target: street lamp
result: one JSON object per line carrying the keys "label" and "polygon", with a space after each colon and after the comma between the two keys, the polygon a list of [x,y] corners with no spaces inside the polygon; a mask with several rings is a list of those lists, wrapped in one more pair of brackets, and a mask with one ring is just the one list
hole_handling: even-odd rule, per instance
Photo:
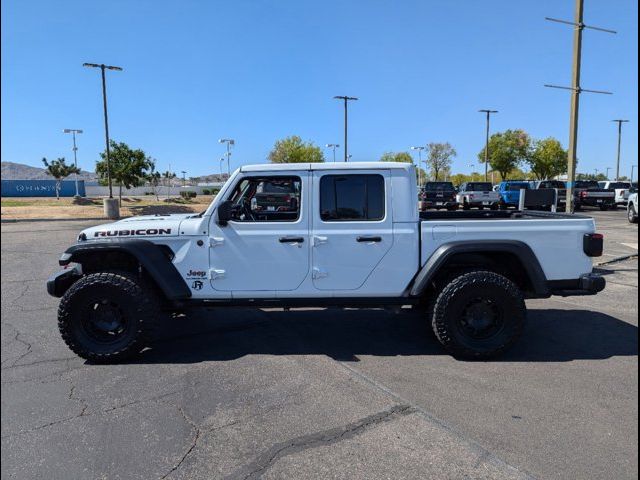
{"label": "street lamp", "polygon": [[183,187],[187,186],[186,185],[186,171],[181,171],[181,172],[183,176]]}
{"label": "street lamp", "polygon": [[482,109],[478,112],[486,114],[486,139],[484,161],[485,159],[485,182],[488,181],[488,174],[489,152],[489,142],[490,120],[490,115],[493,113],[498,113],[498,110]]}
{"label": "street lamp", "polygon": [[230,164],[231,146],[235,145],[235,141],[234,139],[230,139],[222,138],[224,139],[219,139],[218,142],[222,144],[222,143],[226,144],[226,154],[228,175],[230,176]]}
{"label": "street lamp", "polygon": [[620,161],[621,145],[622,123],[626,123],[630,120],[622,119],[615,119],[611,122],[618,122],[618,134],[617,153],[617,157],[616,176],[615,180],[618,181],[620,174]]}
{"label": "street lamp", "polygon": [[338,144],[326,144],[327,149],[328,148],[332,148],[333,152],[333,161],[335,164],[336,160],[335,153],[337,147],[338,148],[341,146]]}
{"label": "street lamp", "polygon": [[344,101],[344,161],[346,162],[350,157],[348,154],[348,101],[357,101],[358,99],[357,97],[341,96],[335,96],[332,98],[342,100]]}
{"label": "street lamp", "polygon": [[607,180],[610,180],[609,173],[610,170],[612,170],[612,167],[606,167],[606,174]]}
{"label": "street lamp", "polygon": [[475,164],[470,164],[469,166],[471,169],[471,180],[473,181],[475,180],[474,173],[473,169],[475,168]]}
{"label": "street lamp", "polygon": [[413,150],[417,150],[418,152],[419,157],[418,168],[418,186],[422,186],[422,178],[421,169],[422,159],[421,157],[422,151],[426,149],[426,147],[424,146],[411,146],[410,149]]}
{"label": "street lamp", "polygon": [[[76,134],[82,134],[84,130],[78,129],[64,129],[62,133],[71,133],[73,137],[73,145],[74,161],[74,165],[77,169],[77,157]],[[80,197],[79,193],[78,184],[78,175],[79,174],[75,173],[75,196],[76,198]]]}
{"label": "street lamp", "polygon": [[109,198],[113,199],[112,190],[112,183],[110,167],[110,152],[109,137],[108,124],[107,101],[106,87],[105,70],[123,71],[122,67],[100,64],[84,63],[82,66],[92,68],[100,68],[101,70],[104,118],[105,128],[106,151],[107,173],[109,192]]}

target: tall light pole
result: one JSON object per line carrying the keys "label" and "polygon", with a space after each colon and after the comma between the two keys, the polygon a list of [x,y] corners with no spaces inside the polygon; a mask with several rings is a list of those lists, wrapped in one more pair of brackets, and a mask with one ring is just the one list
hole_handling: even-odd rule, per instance
{"label": "tall light pole", "polygon": [[181,171],[181,172],[183,176],[183,187],[187,186],[186,185],[186,171]]}
{"label": "tall light pole", "polygon": [[471,178],[473,182],[475,178],[474,176],[474,172],[473,170],[475,166],[475,164],[470,164],[469,166],[471,169]]}
{"label": "tall light pole", "polygon": [[626,123],[630,120],[622,119],[615,119],[611,122],[618,122],[618,134],[617,153],[616,176],[615,180],[619,182],[620,170],[620,161],[621,145],[622,123]]}
{"label": "tall light pole", "polygon": [[227,164],[228,176],[230,176],[230,162],[231,150],[231,146],[235,145],[235,141],[236,140],[232,139],[222,138],[224,139],[219,139],[218,142],[222,144],[222,143],[226,144],[226,151],[225,155],[227,160]]}
{"label": "tall light pole", "polygon": [[334,96],[334,99],[339,99],[344,101],[344,160],[346,163],[349,157],[348,153],[348,101],[357,101],[358,99],[357,97],[341,96]]}
{"label": "tall light pole", "polygon": [[223,169],[222,171],[223,165],[224,160],[225,162],[225,157],[221,157],[220,160],[220,165],[219,163],[221,179],[223,178]]}
{"label": "tall light pole", "polygon": [[413,150],[417,150],[418,152],[419,157],[418,168],[418,186],[420,187],[422,184],[422,178],[421,169],[422,159],[421,157],[422,151],[426,149],[426,147],[424,146],[411,146],[410,149]]}
{"label": "tall light pole", "polygon": [[482,109],[478,112],[486,114],[486,138],[484,159],[485,167],[485,181],[488,181],[488,176],[489,154],[489,143],[490,121],[490,115],[493,113],[498,113],[498,110]]}
{"label": "tall light pole", "polygon": [[113,199],[112,190],[112,183],[110,165],[110,152],[109,137],[108,124],[107,101],[106,87],[105,70],[123,71],[121,67],[102,64],[83,63],[83,67],[100,68],[101,70],[102,87],[105,130],[106,150],[107,174],[109,190],[109,198]]}
{"label": "tall light pole", "polygon": [[338,148],[341,146],[338,144],[326,144],[327,149],[328,148],[332,148],[333,152],[333,160],[334,164],[336,162],[336,158],[335,154],[336,148]]}
{"label": "tall light pole", "polygon": [[610,180],[609,173],[610,170],[612,170],[612,167],[606,167],[606,174],[607,180]]}
{"label": "tall light pole", "polygon": [[[77,157],[76,134],[82,134],[84,130],[78,129],[64,129],[62,133],[71,133],[73,137],[73,147],[74,161],[74,165],[77,169]],[[75,197],[79,197],[78,180],[78,175],[79,174],[75,173]]]}

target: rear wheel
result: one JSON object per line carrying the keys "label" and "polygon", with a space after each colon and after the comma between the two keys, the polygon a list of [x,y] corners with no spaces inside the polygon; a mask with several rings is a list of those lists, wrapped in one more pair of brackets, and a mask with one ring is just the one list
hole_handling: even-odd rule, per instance
{"label": "rear wheel", "polygon": [[119,361],[139,352],[151,342],[152,326],[160,315],[160,302],[152,287],[142,284],[135,275],[125,272],[101,272],[87,275],[72,285],[62,298],[58,312],[58,325],[63,339],[69,348],[79,356],[96,363],[110,363]]}
{"label": "rear wheel", "polygon": [[457,357],[472,359],[486,359],[497,356],[514,344],[521,335],[525,324],[526,308],[522,292],[512,281],[501,275],[487,271],[473,271],[456,277],[445,286],[438,296],[433,309],[432,327],[440,343],[452,354]]}
{"label": "rear wheel", "polygon": [[599,206],[599,207],[601,211],[605,211],[609,210],[610,207],[607,205],[603,204]]}

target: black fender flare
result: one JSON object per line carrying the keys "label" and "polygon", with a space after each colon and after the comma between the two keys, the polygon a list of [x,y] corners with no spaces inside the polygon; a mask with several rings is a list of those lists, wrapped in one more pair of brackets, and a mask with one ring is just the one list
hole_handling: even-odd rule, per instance
{"label": "black fender flare", "polygon": [[73,262],[81,264],[89,256],[101,255],[110,252],[123,252],[134,257],[151,277],[168,300],[181,300],[191,297],[191,291],[182,277],[160,246],[148,240],[137,239],[125,240],[120,238],[107,241],[89,242],[76,244],[68,248],[58,261],[61,267]]}
{"label": "black fender flare", "polygon": [[526,243],[519,241],[489,241],[467,241],[451,242],[443,244],[432,254],[415,278],[410,290],[410,296],[420,296],[428,287],[430,283],[449,259],[458,254],[507,253],[516,255],[521,260],[536,297],[544,298],[550,296],[550,292],[545,274],[534,252]]}

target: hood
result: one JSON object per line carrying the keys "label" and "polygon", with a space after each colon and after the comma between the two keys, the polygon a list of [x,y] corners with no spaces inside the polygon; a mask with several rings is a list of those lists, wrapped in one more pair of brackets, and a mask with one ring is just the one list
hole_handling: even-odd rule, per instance
{"label": "hood", "polygon": [[180,235],[180,225],[185,219],[196,216],[194,214],[174,214],[170,215],[156,215],[138,216],[124,219],[111,223],[104,224],[88,228],[82,231],[80,235],[85,240],[100,240],[118,238],[172,237]]}

